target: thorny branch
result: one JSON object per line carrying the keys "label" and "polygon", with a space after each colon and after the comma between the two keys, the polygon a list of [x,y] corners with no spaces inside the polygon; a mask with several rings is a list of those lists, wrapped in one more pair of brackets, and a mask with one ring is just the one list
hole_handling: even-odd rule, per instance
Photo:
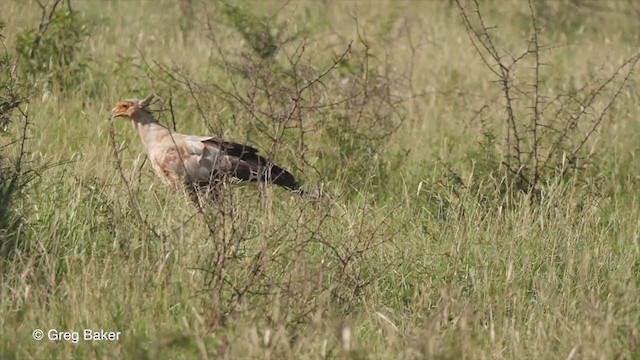
{"label": "thorny branch", "polygon": [[[541,46],[541,31],[536,18],[533,3],[528,1],[531,23],[531,34],[527,48],[517,56],[509,58],[497,50],[495,39],[490,33],[491,29],[486,23],[477,0],[471,0],[474,10],[467,10],[461,0],[456,1],[462,20],[472,45],[482,61],[500,83],[506,111],[506,124],[504,154],[505,159],[502,163],[510,174],[516,179],[516,189],[533,194],[539,194],[541,186],[555,179],[563,179],[569,169],[576,169],[576,161],[584,145],[601,126],[604,118],[628,81],[637,64],[640,54],[633,56],[616,69],[611,76],[588,91],[590,84],[586,84],[577,90],[555,96],[549,100],[542,93],[543,77],[541,55],[543,50],[547,51],[553,49]],[[597,99],[605,96],[616,79],[625,74],[595,118],[589,112],[595,105]],[[517,79],[524,79],[519,68],[521,64],[531,64],[530,83],[526,85],[532,91],[520,89]],[[586,133],[578,134],[580,124],[592,117],[592,121]]]}

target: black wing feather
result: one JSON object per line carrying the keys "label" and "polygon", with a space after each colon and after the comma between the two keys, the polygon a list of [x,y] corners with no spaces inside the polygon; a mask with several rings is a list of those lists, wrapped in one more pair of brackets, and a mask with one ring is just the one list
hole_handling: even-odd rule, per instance
{"label": "black wing feather", "polygon": [[259,150],[253,147],[247,145],[213,138],[202,141],[203,143],[214,146],[221,150],[226,155],[236,158],[246,165],[250,167],[249,171],[242,171],[240,163],[234,174],[238,179],[245,181],[263,181],[272,183],[292,191],[297,191],[301,189],[295,178],[291,173],[258,154]]}

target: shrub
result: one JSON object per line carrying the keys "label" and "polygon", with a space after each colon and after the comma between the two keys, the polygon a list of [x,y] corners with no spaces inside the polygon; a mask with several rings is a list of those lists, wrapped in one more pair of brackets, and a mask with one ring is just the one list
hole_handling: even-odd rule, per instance
{"label": "shrub", "polygon": [[[486,23],[478,2],[473,1],[470,9],[457,0],[462,19],[475,50],[494,78],[502,94],[502,101],[497,103],[501,108],[496,108],[496,103],[484,103],[478,114],[484,129],[484,140],[477,151],[470,154],[468,159],[474,163],[473,183],[461,184],[480,198],[498,195],[496,204],[502,205],[517,193],[524,194],[534,200],[539,200],[547,189],[580,175],[587,165],[597,168],[597,164],[588,160],[585,155],[585,146],[593,135],[605,124],[612,106],[629,80],[640,58],[640,53],[626,60],[611,74],[603,78],[595,77],[580,88],[566,91],[552,87],[545,80],[544,71],[543,56],[549,49],[542,44],[541,31],[534,6],[530,2],[530,37],[527,42],[527,48],[513,56],[502,50],[492,32],[492,27]],[[505,130],[499,141],[495,131],[497,127]],[[501,118],[487,117],[487,114],[503,114]]]}
{"label": "shrub", "polygon": [[[22,246],[18,242],[22,228],[22,218],[14,210],[15,203],[20,196],[23,188],[32,178],[32,173],[26,168],[24,157],[25,151],[26,131],[28,124],[28,118],[26,113],[21,107],[27,100],[24,90],[15,71],[15,63],[5,50],[1,50],[0,55],[0,126],[2,126],[2,137],[3,142],[0,154],[0,261],[9,257]],[[24,125],[18,134],[11,134],[9,125],[18,117],[24,121]],[[11,147],[19,147],[17,158],[12,158],[7,154]],[[0,21],[0,48],[5,49],[2,32],[5,25]]]}
{"label": "shrub", "polygon": [[37,29],[28,29],[17,35],[16,51],[22,71],[28,81],[34,84],[41,83],[46,88],[53,88],[60,90],[75,89],[83,80],[87,70],[90,58],[83,54],[83,46],[90,33],[86,23],[81,20],[78,13],[69,8],[65,11],[58,7],[62,0],[55,0],[50,9],[42,4],[42,19]]}

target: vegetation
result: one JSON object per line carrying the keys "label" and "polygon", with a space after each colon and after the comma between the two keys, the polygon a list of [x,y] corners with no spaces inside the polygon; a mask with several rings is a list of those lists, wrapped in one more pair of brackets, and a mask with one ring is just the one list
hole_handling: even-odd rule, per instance
{"label": "vegetation", "polygon": [[[560,1],[503,2],[449,1],[296,2],[255,1],[93,2],[8,0],[1,13],[0,86],[0,302],[0,358],[232,359],[398,359],[640,358],[640,205],[636,188],[640,173],[637,20],[636,2]],[[305,189],[325,194],[320,201],[305,200],[274,188],[228,187],[222,200],[197,203],[159,183],[146,161],[138,136],[125,121],[110,118],[110,110],[119,100],[144,97],[155,92],[163,100],[154,105],[163,123],[184,133],[210,134],[253,144],[304,181]],[[120,332],[118,340],[83,341],[84,329]],[[78,342],[47,339],[59,331],[80,332]],[[44,340],[33,340],[35,329],[44,330]]]}

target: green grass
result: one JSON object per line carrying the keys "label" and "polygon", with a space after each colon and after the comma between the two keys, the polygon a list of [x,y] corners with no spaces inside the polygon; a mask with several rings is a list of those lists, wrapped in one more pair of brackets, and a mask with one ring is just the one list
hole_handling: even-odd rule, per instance
{"label": "green grass", "polygon": [[[493,159],[500,150],[481,149],[482,132],[490,128],[501,143],[504,130],[504,105],[500,87],[472,47],[455,3],[431,1],[381,2],[253,2],[249,7],[259,19],[270,16],[280,34],[300,34],[275,55],[273,67],[263,59],[255,74],[272,74],[272,89],[291,80],[274,75],[305,37],[308,43],[299,76],[306,81],[325,70],[353,40],[351,57],[302,97],[314,105],[338,99],[355,83],[382,80],[375,74],[389,70],[389,92],[406,99],[387,120],[402,126],[380,143],[360,139],[350,131],[379,132],[370,115],[386,98],[374,91],[364,107],[367,124],[355,124],[353,110],[339,104],[300,115],[307,133],[302,151],[295,130],[285,131],[281,143],[273,147],[270,137],[280,130],[275,122],[262,126],[220,92],[204,87],[195,94],[204,108],[204,120],[184,86],[163,76],[154,62],[189,75],[199,84],[218,84],[229,89],[234,78],[244,95],[252,87],[235,72],[230,78],[211,39],[212,33],[224,56],[235,64],[251,64],[251,47],[217,3],[194,1],[195,19],[186,21],[177,1],[79,1],[72,4],[91,31],[76,61],[87,61],[79,86],[68,90],[36,84],[29,106],[29,166],[36,169],[49,165],[13,202],[13,214],[23,221],[18,233],[19,250],[0,260],[0,359],[289,359],[312,358],[351,359],[472,359],[640,358],[640,205],[636,188],[640,172],[637,74],[633,74],[600,128],[587,142],[583,154],[589,161],[583,171],[557,183],[547,183],[539,205],[522,194],[496,195],[499,180],[482,159]],[[274,188],[262,193],[250,186],[230,189],[224,204],[211,204],[199,215],[187,197],[163,186],[144,161],[142,144],[129,124],[109,120],[110,110],[119,99],[142,98],[154,89],[167,99],[171,90],[178,129],[188,134],[218,133],[260,146],[314,188],[323,185],[335,198],[328,203],[311,203]],[[542,0],[535,5],[544,27],[542,43],[559,47],[544,52],[544,92],[554,94],[580,87],[596,75],[604,79],[637,50],[637,25],[632,2],[614,4],[609,12],[586,6],[577,10],[566,0],[561,16],[551,16],[555,3]],[[526,2],[483,2],[483,14],[505,52],[514,54],[526,48],[530,29]],[[38,4],[7,0],[0,17],[6,24],[4,43],[14,57],[16,35],[27,28],[36,28],[40,17]],[[72,343],[45,339],[49,329],[81,332],[84,328],[122,332],[118,341]],[[289,93],[274,105],[258,95],[255,107],[289,109]],[[22,125],[17,117],[3,143],[19,137]],[[360,66],[366,50],[371,54],[368,74]],[[31,338],[34,328],[46,331],[42,342]],[[481,124],[475,113],[485,104],[489,105]],[[115,157],[109,133],[113,131],[120,158]],[[18,149],[9,145],[1,150],[11,158]],[[469,188],[456,187],[454,171]],[[604,108],[609,91],[592,112]],[[207,18],[213,25],[213,32],[205,31]]]}

